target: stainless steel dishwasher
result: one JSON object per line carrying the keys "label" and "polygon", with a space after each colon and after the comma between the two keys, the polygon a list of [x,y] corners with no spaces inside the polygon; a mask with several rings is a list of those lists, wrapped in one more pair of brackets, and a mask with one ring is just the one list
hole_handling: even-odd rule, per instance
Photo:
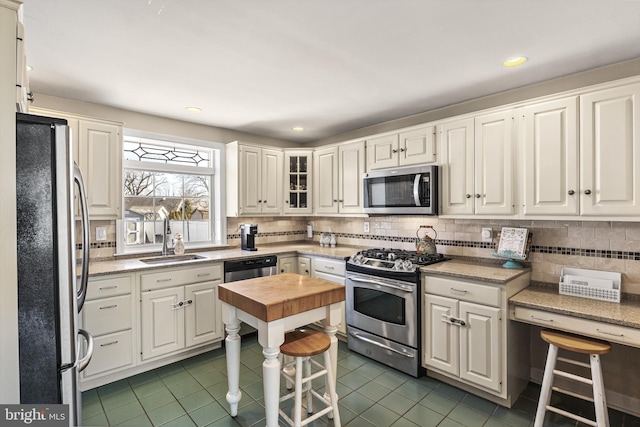
{"label": "stainless steel dishwasher", "polygon": [[[270,256],[254,257],[238,260],[224,261],[224,273],[225,271],[224,282],[226,283],[249,279],[269,276],[277,274],[277,256],[274,255]],[[242,322],[241,325],[240,335],[245,335],[256,331],[256,329]]]}

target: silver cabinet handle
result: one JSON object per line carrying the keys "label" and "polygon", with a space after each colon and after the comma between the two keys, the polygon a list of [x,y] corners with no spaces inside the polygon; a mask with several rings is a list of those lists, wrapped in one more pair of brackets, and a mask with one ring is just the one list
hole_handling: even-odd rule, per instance
{"label": "silver cabinet handle", "polygon": [[442,322],[456,326],[466,326],[466,322],[465,320],[444,314],[442,315],[441,316],[441,320]]}
{"label": "silver cabinet handle", "polygon": [[584,191],[585,196],[586,195],[590,195],[591,194],[591,190],[588,189]]}
{"label": "silver cabinet handle", "polygon": [[104,347],[116,344],[120,341],[117,340],[116,341],[108,342],[110,343],[106,343],[99,345],[102,347]]}
{"label": "silver cabinet handle", "polygon": [[573,190],[569,190],[568,193],[570,195],[574,195],[575,193],[575,191]]}
{"label": "silver cabinet handle", "polygon": [[450,288],[451,292],[455,292],[465,295],[469,292],[466,290],[462,290],[454,288]]}
{"label": "silver cabinet handle", "polygon": [[622,333],[614,333],[605,331],[597,328],[596,331],[599,333],[606,335],[618,337],[624,337],[624,334]]}
{"label": "silver cabinet handle", "polygon": [[332,266],[325,266],[326,269],[333,270],[336,268]]}
{"label": "silver cabinet handle", "polygon": [[157,283],[166,282],[168,282],[172,280],[172,278],[168,278],[166,279],[157,279]]}
{"label": "silver cabinet handle", "polygon": [[479,194],[475,194],[475,198],[479,198],[482,196]]}
{"label": "silver cabinet handle", "polygon": [[119,305],[115,304],[113,305],[99,307],[100,310],[104,309],[108,309],[115,308]]}
{"label": "silver cabinet handle", "polygon": [[546,319],[537,317],[533,315],[531,315],[531,319],[534,320],[550,323],[554,322],[553,321],[553,319]]}
{"label": "silver cabinet handle", "polygon": [[466,198],[468,199],[472,197],[471,194],[466,194],[465,197]]}
{"label": "silver cabinet handle", "polygon": [[112,286],[99,287],[99,290],[102,290],[115,289],[119,286],[116,285],[112,285]]}
{"label": "silver cabinet handle", "polygon": [[210,273],[200,273],[196,275],[198,276],[196,277],[204,277],[209,276],[212,274]]}

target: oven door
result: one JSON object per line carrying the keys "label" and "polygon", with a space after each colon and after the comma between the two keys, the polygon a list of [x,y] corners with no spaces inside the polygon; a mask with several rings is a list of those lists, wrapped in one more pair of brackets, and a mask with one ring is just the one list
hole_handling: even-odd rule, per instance
{"label": "oven door", "polygon": [[417,348],[418,343],[417,328],[417,285],[414,283],[395,280],[369,275],[348,272],[346,278],[346,319],[348,325],[393,341]]}

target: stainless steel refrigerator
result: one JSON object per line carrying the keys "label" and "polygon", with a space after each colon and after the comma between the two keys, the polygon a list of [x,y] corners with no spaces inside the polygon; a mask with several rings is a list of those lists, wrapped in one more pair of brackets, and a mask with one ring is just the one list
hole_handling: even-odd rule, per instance
{"label": "stainless steel refrigerator", "polygon": [[[16,124],[16,162],[19,341],[20,397],[21,404],[69,404],[69,425],[81,425],[81,394],[77,384],[78,375],[89,363],[93,349],[93,342],[90,334],[78,328],[78,315],[83,305],[87,287],[89,254],[88,215],[83,181],[80,171],[73,161],[69,129],[65,120],[17,113]],[[81,221],[80,242],[76,242],[74,196],[76,189]],[[76,246],[80,243],[83,251],[80,277],[77,279]]]}

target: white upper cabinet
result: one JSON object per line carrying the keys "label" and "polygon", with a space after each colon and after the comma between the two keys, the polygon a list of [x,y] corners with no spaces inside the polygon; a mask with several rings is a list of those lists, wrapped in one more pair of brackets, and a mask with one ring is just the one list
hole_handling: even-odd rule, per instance
{"label": "white upper cabinet", "polygon": [[508,110],[475,117],[475,214],[487,214],[510,215],[514,213],[513,186],[513,115],[512,110]]}
{"label": "white upper cabinet", "polygon": [[640,83],[593,92],[580,96],[580,207],[582,215],[617,216],[634,216],[640,214],[640,128]]}
{"label": "white upper cabinet", "polygon": [[116,219],[121,217],[120,203],[122,198],[122,137],[121,126],[109,123],[90,120],[79,120],[78,150],[79,164],[87,188],[88,210],[91,219]]}
{"label": "white upper cabinet", "polygon": [[362,213],[363,193],[363,184],[362,177],[365,171],[365,144],[363,140],[338,146],[314,151],[314,213],[319,214],[347,213],[354,214]]}
{"label": "white upper cabinet", "polygon": [[284,203],[283,210],[285,214],[310,214],[312,211],[312,150],[302,151],[297,150],[295,151],[285,150],[284,155]]}
{"label": "white upper cabinet", "polygon": [[441,199],[441,215],[471,215],[476,214],[499,215],[514,215],[513,190],[513,119],[511,110],[508,110],[442,124],[438,126],[441,144],[441,178],[442,182]]}
{"label": "white upper cabinet", "polygon": [[563,99],[539,103],[518,109],[517,114],[520,140],[523,147],[524,163],[523,186],[524,191],[523,215],[577,215],[579,207],[578,165],[577,116],[577,96]]}
{"label": "white upper cabinet", "polygon": [[446,123],[438,126],[441,146],[440,152],[441,158],[440,174],[441,182],[441,214],[446,215],[469,215],[474,213],[474,157],[474,122],[472,118]]}
{"label": "white upper cabinet", "polygon": [[283,191],[283,154],[281,150],[268,148],[264,148],[232,142],[226,145],[227,191],[227,216],[236,216],[262,214],[278,215],[282,213]]}
{"label": "white upper cabinet", "polygon": [[367,140],[367,170],[369,171],[377,169],[436,162],[436,156],[435,129],[432,125],[420,128],[404,131],[397,134],[393,134],[374,137]]}

